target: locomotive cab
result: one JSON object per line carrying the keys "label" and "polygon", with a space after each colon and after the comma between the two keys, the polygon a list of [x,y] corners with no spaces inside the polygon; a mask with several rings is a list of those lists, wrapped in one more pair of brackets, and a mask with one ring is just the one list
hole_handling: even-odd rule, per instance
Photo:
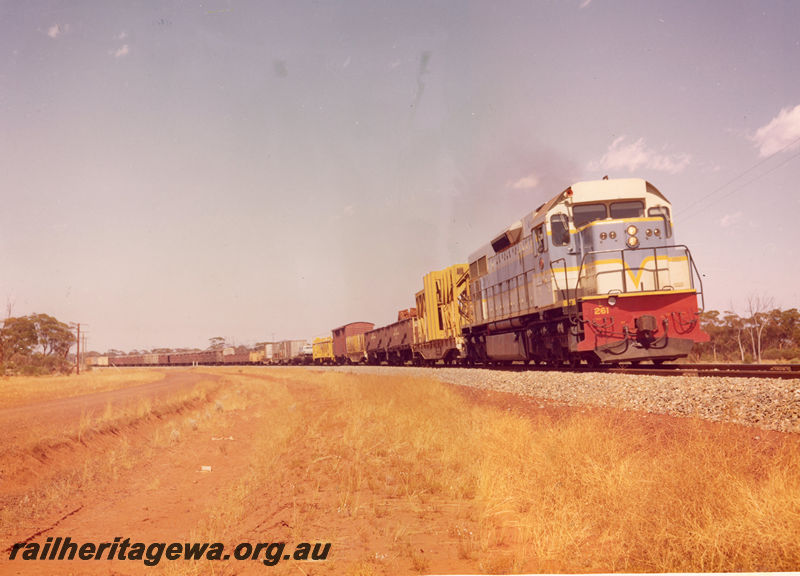
{"label": "locomotive cab", "polygon": [[[699,330],[696,280],[700,282],[688,248],[674,243],[670,204],[656,188],[644,181],[625,180],[594,183],[592,194],[566,193],[572,214],[573,238],[577,244],[574,252],[579,259],[573,295],[584,337],[577,350],[591,350],[600,360],[611,361],[651,359],[661,361],[687,355],[695,341],[702,341],[707,336]],[[613,194],[598,193],[608,182],[615,182]]]}

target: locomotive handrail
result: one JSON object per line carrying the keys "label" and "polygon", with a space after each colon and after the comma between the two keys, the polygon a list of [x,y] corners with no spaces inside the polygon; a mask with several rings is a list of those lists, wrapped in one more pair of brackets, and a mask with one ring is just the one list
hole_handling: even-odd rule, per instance
{"label": "locomotive handrail", "polygon": [[[549,266],[552,276],[555,282],[556,289],[562,293],[562,300],[565,296],[568,301],[569,299],[569,289],[568,272],[566,258],[563,257],[558,259],[549,261]],[[559,287],[555,269],[553,265],[558,262],[562,262],[565,279],[565,287],[563,290]]]}
{"label": "locomotive handrail", "polygon": [[701,300],[699,312],[702,313],[704,310],[704,294],[703,289],[702,278],[691,254],[690,250],[686,247],[687,254],[692,268],[693,269],[700,287],[699,291],[696,290],[696,292],[700,297]]}
{"label": "locomotive handrail", "polygon": [[[689,278],[691,286],[700,298],[700,311],[704,311],[704,297],[702,279],[689,249],[686,245],[681,245],[662,246],[643,249],[639,248],[634,249],[628,248],[592,251],[586,252],[582,257],[574,290],[574,297],[577,301],[580,286],[587,257],[602,254],[614,254],[619,253],[621,258],[622,293],[633,292],[628,289],[628,285],[625,264],[625,253],[638,252],[645,250],[653,252],[654,269],[641,268],[641,270],[651,272],[653,275],[655,290],[660,290],[658,275],[660,271],[669,270],[669,268],[659,268],[658,261],[658,252],[674,249],[682,249],[687,257],[690,271]],[[695,285],[695,277],[699,287],[699,291]],[[576,309],[576,321],[579,314]],[[566,295],[569,297],[569,290]]]}

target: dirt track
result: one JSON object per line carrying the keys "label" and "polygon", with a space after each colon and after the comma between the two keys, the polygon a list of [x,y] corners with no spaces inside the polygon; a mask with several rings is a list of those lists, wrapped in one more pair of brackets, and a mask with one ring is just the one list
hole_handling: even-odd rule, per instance
{"label": "dirt track", "polygon": [[[187,538],[191,528],[205,516],[206,510],[248,464],[247,452],[227,449],[227,441],[211,441],[212,436],[247,438],[248,421],[239,418],[207,419],[209,427],[191,424],[202,420],[203,413],[215,415],[220,376],[171,371],[164,380],[118,390],[56,400],[43,400],[0,411],[0,434],[12,440],[0,461],[3,482],[0,498],[6,511],[15,504],[15,512],[2,523],[3,560],[8,559],[8,546],[38,534],[36,542],[52,535],[70,536],[74,541],[95,542],[109,541],[119,535],[148,542]],[[96,565],[55,562],[45,567],[54,573],[112,573],[108,562]],[[79,439],[81,417],[103,414],[112,405],[112,418],[98,424],[89,423]],[[45,502],[41,510],[26,510],[18,498],[40,492]],[[22,570],[33,574],[44,568],[40,563],[0,565],[0,572]],[[142,568],[129,561],[112,568],[120,574],[142,572]],[[198,386],[204,392],[204,398],[181,398]],[[137,418],[136,410],[141,406],[154,408],[150,416]],[[168,406],[170,398],[180,398],[178,405]],[[153,441],[157,432],[166,430],[161,440]],[[200,472],[202,466],[212,466],[212,473]],[[113,411],[124,417],[113,419]]]}
{"label": "dirt track", "polygon": [[[254,451],[270,429],[271,410],[297,412],[300,419],[310,419],[325,405],[313,386],[296,381],[280,384],[290,393],[279,402],[262,392],[276,382],[268,373],[258,379],[258,385],[233,385],[220,375],[200,372],[169,371],[163,381],[76,397],[53,400],[38,399],[0,412],[0,433],[10,441],[0,459],[2,515],[0,519],[0,573],[101,574],[195,573],[189,561],[162,562],[154,568],[135,561],[9,561],[10,548],[17,542],[45,543],[47,537],[69,537],[75,542],[112,542],[115,537],[143,542],[221,541],[232,548],[238,542],[332,542],[332,562],[288,562],[267,568],[259,562],[217,563],[213,573],[335,574],[372,556],[381,568],[374,573],[395,573],[393,566],[403,565],[403,572],[414,573],[410,560],[395,558],[384,542],[388,533],[362,518],[351,518],[346,514],[309,514],[300,528],[296,508],[334,510],[341,507],[336,477],[305,478],[306,486],[298,486],[306,462],[321,460],[301,438],[289,442],[292,462],[272,462],[277,467],[288,466],[279,475],[282,481],[261,487],[257,499],[238,504],[235,495],[243,479],[253,474]],[[390,518],[394,526],[404,525],[422,554],[427,550],[426,569],[468,572],[476,570],[474,562],[459,560],[454,546],[438,551],[447,521],[398,510]],[[241,504],[247,509],[236,525],[228,525],[224,515]],[[136,409],[146,402],[158,415],[137,416]],[[183,396],[201,391],[201,398]],[[104,417],[111,404],[112,417]]]}
{"label": "dirt track", "polygon": [[[19,444],[20,439],[39,429],[51,432],[60,429],[67,429],[79,421],[83,414],[101,414],[109,404],[119,409],[144,401],[156,403],[163,397],[190,390],[197,384],[198,378],[196,374],[175,371],[168,372],[163,380],[146,383],[121,389],[104,391],[84,395],[53,399],[38,398],[19,406],[0,408],[0,433],[9,445]],[[207,379],[218,380],[214,375],[203,375]]]}

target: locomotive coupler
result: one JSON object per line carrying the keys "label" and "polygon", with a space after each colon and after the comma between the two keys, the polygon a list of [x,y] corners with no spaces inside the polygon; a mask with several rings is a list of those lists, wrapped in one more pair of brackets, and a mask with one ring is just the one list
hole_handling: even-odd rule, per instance
{"label": "locomotive coupler", "polygon": [[655,340],[654,334],[658,327],[657,320],[653,315],[643,315],[636,318],[634,322],[637,332],[636,338],[639,343],[647,349]]}

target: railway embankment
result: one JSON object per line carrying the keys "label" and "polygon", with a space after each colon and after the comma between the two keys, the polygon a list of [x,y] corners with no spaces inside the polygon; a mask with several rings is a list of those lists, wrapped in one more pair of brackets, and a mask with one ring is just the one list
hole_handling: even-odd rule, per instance
{"label": "railway embankment", "polygon": [[687,417],[696,417],[711,421],[728,422],[784,432],[800,432],[800,380],[785,380],[777,378],[762,378],[632,375],[595,372],[511,371],[482,369],[351,366],[324,369],[363,373],[374,371],[381,373],[434,378],[449,383],[481,389],[505,392],[537,398],[561,405],[576,406],[593,406]]}

